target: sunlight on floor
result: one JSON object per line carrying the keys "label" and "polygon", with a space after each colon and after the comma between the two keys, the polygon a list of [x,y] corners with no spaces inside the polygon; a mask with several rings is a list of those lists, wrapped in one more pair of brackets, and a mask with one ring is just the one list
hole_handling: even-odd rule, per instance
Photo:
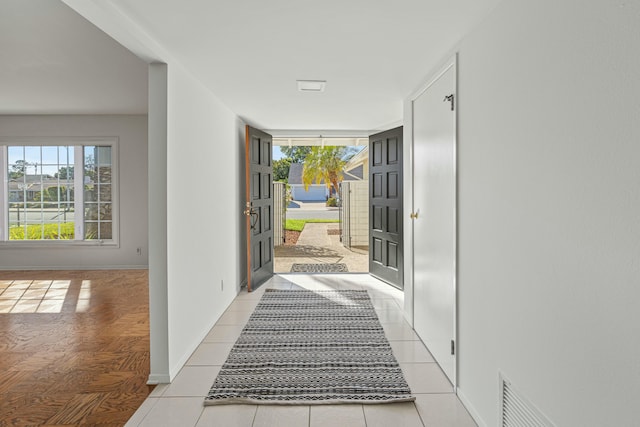
{"label": "sunlight on floor", "polygon": [[61,313],[65,302],[69,303],[75,301],[75,311],[79,313],[87,311],[90,305],[91,291],[91,280],[83,280],[77,296],[69,294],[72,289],[72,280],[0,280],[0,313],[13,314],[47,313],[45,314]]}

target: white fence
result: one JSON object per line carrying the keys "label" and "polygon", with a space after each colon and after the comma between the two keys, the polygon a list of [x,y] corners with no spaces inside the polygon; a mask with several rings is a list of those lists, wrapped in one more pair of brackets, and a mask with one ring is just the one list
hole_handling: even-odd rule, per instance
{"label": "white fence", "polygon": [[345,181],[341,183],[341,197],[342,207],[340,212],[341,230],[341,236],[342,244],[347,248],[358,246],[361,247],[368,247],[369,243],[369,185],[368,181]]}
{"label": "white fence", "polygon": [[273,189],[274,223],[274,247],[279,246],[284,244],[285,234],[286,212],[286,185],[281,182],[273,182]]}

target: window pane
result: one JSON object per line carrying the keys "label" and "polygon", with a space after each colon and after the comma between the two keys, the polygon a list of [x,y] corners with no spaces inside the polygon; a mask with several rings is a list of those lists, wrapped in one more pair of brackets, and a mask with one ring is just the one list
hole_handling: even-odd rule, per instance
{"label": "window pane", "polygon": [[59,167],[58,165],[46,165],[44,166],[38,167],[38,173],[42,175],[44,180],[48,180],[46,179],[52,180],[56,179],[56,174],[58,173]]}
{"label": "window pane", "polygon": [[65,222],[60,225],[60,232],[59,239],[67,240],[71,240],[75,239],[75,227],[73,222]]}
{"label": "window pane", "polygon": [[24,240],[24,230],[20,223],[14,219],[9,221],[9,240]]}
{"label": "window pane", "polygon": [[43,240],[43,226],[41,222],[37,221],[32,221],[27,221],[25,240]]}
{"label": "window pane", "polygon": [[24,149],[25,155],[24,159],[31,167],[31,172],[33,172],[33,165],[42,163],[41,158],[41,146],[25,146]]}
{"label": "window pane", "polygon": [[85,239],[95,239],[108,240],[112,239],[112,223],[113,215],[111,201],[112,203],[112,148],[109,146],[85,146],[84,151],[84,163],[85,176],[84,195],[85,235]]}
{"label": "window pane", "polygon": [[9,187],[10,188],[9,195],[9,203],[11,204],[22,201],[22,192],[17,190],[13,190],[11,189],[12,187],[10,182]]}
{"label": "window pane", "polygon": [[41,163],[44,165],[57,165],[59,161],[58,158],[58,147],[54,146],[42,146],[42,156]]}
{"label": "window pane", "polygon": [[109,166],[100,166],[98,169],[98,181],[101,183],[110,183],[112,179],[111,178],[111,167]]}
{"label": "window pane", "polygon": [[20,178],[23,178],[26,172],[26,163],[24,159],[24,147],[20,146],[9,146],[8,149],[8,175],[9,181],[24,181]]}
{"label": "window pane", "polygon": [[75,200],[74,193],[74,185],[72,184],[67,184],[63,183],[60,187],[61,197],[61,201],[64,201],[71,202]]}
{"label": "window pane", "polygon": [[109,240],[113,238],[112,233],[112,223],[108,222],[101,222],[100,225],[99,229],[100,233],[100,237],[98,238],[105,240]]}
{"label": "window pane", "polygon": [[90,146],[84,146],[84,175],[85,173],[84,182],[89,183],[95,182],[96,175],[95,164],[95,160],[94,153],[96,147]]}
{"label": "window pane", "polygon": [[87,240],[94,240],[98,239],[98,223],[96,222],[86,222],[85,220],[85,234],[84,238]]}
{"label": "window pane", "polygon": [[112,198],[111,185],[101,184],[99,187],[99,198],[101,202],[108,202],[112,201]]}
{"label": "window pane", "polygon": [[73,222],[75,213],[74,207],[74,203],[61,203],[59,206],[60,215],[64,216],[63,217],[63,222]]}
{"label": "window pane", "polygon": [[96,165],[101,166],[111,166],[111,147],[107,146],[99,146],[95,148],[95,153]]}
{"label": "window pane", "polygon": [[[9,240],[52,240],[73,238],[74,231],[73,214],[68,215],[70,203],[73,199],[73,176],[60,180],[59,171],[64,167],[69,171],[72,166],[68,162],[70,155],[72,160],[73,146],[12,146],[7,148],[9,153],[8,176],[8,212],[10,228]],[[63,228],[70,231],[62,232]]]}
{"label": "window pane", "polygon": [[99,205],[96,203],[85,203],[84,216],[85,221],[96,221],[100,218],[98,218],[98,213]]}
{"label": "window pane", "polygon": [[74,175],[74,167],[72,166],[60,166],[58,170],[54,172],[53,176],[61,180],[66,180],[73,181]]}
{"label": "window pane", "polygon": [[15,146],[9,146],[8,149],[8,164],[11,165],[15,164],[20,160],[24,160],[24,147],[20,146],[21,147]]}
{"label": "window pane", "polygon": [[112,205],[110,204],[100,204],[100,208],[99,210],[100,218],[99,216],[100,221],[103,221],[108,220],[108,221],[112,220]]}
{"label": "window pane", "polygon": [[85,203],[88,202],[93,202],[98,201],[98,195],[97,186],[92,184],[89,184],[84,186],[84,197]]}
{"label": "window pane", "polygon": [[72,146],[60,146],[59,148],[58,146],[59,163],[62,165],[70,165],[72,166],[74,162],[74,147]]}
{"label": "window pane", "polygon": [[32,183],[28,185],[27,190],[26,188],[27,197],[26,201],[29,202],[39,202],[41,201],[43,186],[39,183],[41,182],[35,182],[37,183]]}
{"label": "window pane", "polygon": [[96,161],[95,163],[96,157],[95,158],[96,147],[94,146],[85,146],[84,149],[84,163],[85,167],[88,167],[93,168],[94,165],[95,167]]}

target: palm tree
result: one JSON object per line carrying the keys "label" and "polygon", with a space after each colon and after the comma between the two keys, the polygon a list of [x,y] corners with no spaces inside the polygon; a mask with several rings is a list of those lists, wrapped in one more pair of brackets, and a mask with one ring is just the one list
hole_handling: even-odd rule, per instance
{"label": "palm tree", "polygon": [[324,180],[328,188],[333,187],[335,194],[338,194],[338,186],[343,178],[343,169],[346,162],[343,158],[347,152],[346,147],[336,146],[329,146],[325,147],[312,147],[310,153],[306,156],[303,166],[302,180],[307,191],[309,187],[315,180],[315,184],[319,184]]}

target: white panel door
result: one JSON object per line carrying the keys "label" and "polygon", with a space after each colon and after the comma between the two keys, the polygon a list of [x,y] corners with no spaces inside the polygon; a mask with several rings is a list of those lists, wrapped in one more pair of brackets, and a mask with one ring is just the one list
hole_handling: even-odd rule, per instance
{"label": "white panel door", "polygon": [[452,383],[455,384],[455,356],[452,349],[455,338],[455,317],[456,295],[455,287],[456,259],[456,199],[455,114],[453,110],[455,98],[455,63],[452,64],[413,101],[413,212],[418,215],[413,221],[414,261],[414,328]]}

